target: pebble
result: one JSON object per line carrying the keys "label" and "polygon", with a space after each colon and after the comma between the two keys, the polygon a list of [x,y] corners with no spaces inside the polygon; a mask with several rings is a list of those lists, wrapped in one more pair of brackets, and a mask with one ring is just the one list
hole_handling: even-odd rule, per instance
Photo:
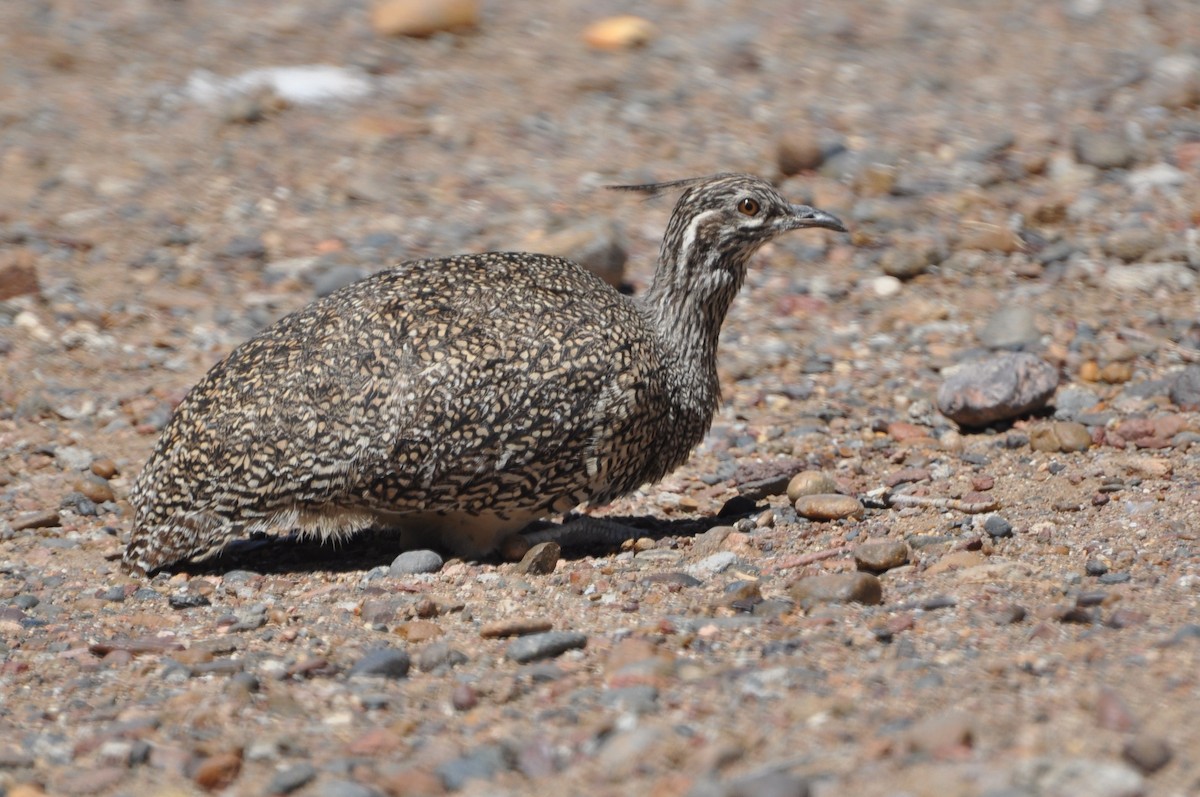
{"label": "pebble", "polygon": [[686,568],[687,574],[700,579],[711,577],[727,570],[737,562],[737,555],[729,551],[720,551],[712,554]]}
{"label": "pebble", "polygon": [[546,575],[554,572],[561,557],[561,547],[557,542],[547,541],[534,546],[527,551],[515,568],[518,573],[530,575]]}
{"label": "pebble", "polygon": [[1148,254],[1164,245],[1165,241],[1164,235],[1159,231],[1142,227],[1118,230],[1104,238],[1102,245],[1104,252],[1127,263],[1141,260]]}
{"label": "pebble", "polygon": [[858,569],[871,572],[881,572],[906,564],[909,557],[909,548],[905,542],[897,540],[881,540],[858,545],[854,551],[854,558]]}
{"label": "pebble", "polygon": [[1123,748],[1122,753],[1123,758],[1145,775],[1150,775],[1156,772],[1169,763],[1173,756],[1173,751],[1169,743],[1161,737],[1143,733],[1139,733],[1127,742]]}
{"label": "pebble", "polygon": [[587,643],[587,637],[584,633],[564,631],[549,631],[519,638],[510,644],[505,653],[506,657],[518,663],[525,663],[555,657],[569,650],[583,648]]}
{"label": "pebble", "polygon": [[821,494],[832,494],[837,492],[837,485],[833,478],[820,471],[807,470],[798,473],[789,480],[786,490],[788,500],[794,504],[800,497]]}
{"label": "pebble", "polygon": [[801,774],[788,772],[779,768],[771,768],[767,771],[747,774],[719,782],[713,777],[701,777],[698,781],[687,793],[686,797],[809,797],[813,794],[808,779]]}
{"label": "pebble", "polygon": [[588,26],[583,33],[583,39],[590,46],[596,49],[613,51],[638,47],[645,45],[655,37],[657,30],[654,24],[643,18],[631,15],[621,15],[600,20]]}
{"label": "pebble", "polygon": [[15,531],[20,531],[33,529],[57,527],[62,524],[57,510],[43,510],[24,514],[17,517],[11,522],[11,528]]}
{"label": "pebble", "polygon": [[179,610],[207,606],[211,605],[211,601],[206,595],[184,589],[174,592],[168,597],[168,603],[171,608]]}
{"label": "pebble", "polygon": [[362,657],[349,671],[348,677],[381,677],[391,679],[401,679],[407,676],[411,661],[408,653],[402,650],[390,648],[372,650]]}
{"label": "pebble", "polygon": [[1013,536],[1013,528],[1011,523],[1001,516],[996,514],[989,514],[983,522],[984,529],[991,538],[1000,538]]}
{"label": "pebble", "polygon": [[862,518],[865,514],[865,508],[859,500],[852,496],[833,494],[818,494],[802,496],[795,501],[796,512],[803,517],[811,520],[828,521],[849,518]]}
{"label": "pebble", "polygon": [[301,762],[277,771],[272,777],[266,788],[266,794],[271,795],[284,795],[289,794],[299,789],[315,779],[317,772],[314,766],[306,762]]}
{"label": "pebble", "polygon": [[1054,399],[1055,413],[1055,420],[1078,420],[1078,416],[1095,407],[1100,401],[1100,397],[1090,389],[1078,387],[1069,387],[1057,392]]}
{"label": "pebble", "polygon": [[550,620],[542,618],[508,618],[488,623],[481,627],[479,633],[482,638],[501,638],[513,636],[525,636],[542,633],[551,630],[553,625]]}
{"label": "pebble", "polygon": [[442,558],[436,551],[421,549],[420,550],[406,551],[397,556],[390,565],[388,572],[389,576],[396,577],[407,575],[439,572],[445,563]]}
{"label": "pebble", "polygon": [[820,604],[857,603],[868,605],[876,605],[882,603],[882,584],[876,576],[863,572],[825,574],[805,577],[798,580],[789,586],[789,591],[794,601],[804,610]]}
{"label": "pebble", "polygon": [[1144,797],[1146,785],[1142,775],[1125,764],[1103,760],[1076,758],[1043,758],[1024,762],[1019,766],[1018,785],[1030,787],[1041,797]]}
{"label": "pebble", "polygon": [[1136,156],[1132,147],[1126,137],[1104,132],[1080,131],[1075,136],[1074,145],[1075,155],[1079,162],[1102,170],[1122,168],[1132,165]]}
{"label": "pebble", "polygon": [[323,797],[382,797],[380,792],[366,785],[349,780],[341,779],[336,779],[322,782],[318,793]]}
{"label": "pebble", "polygon": [[109,483],[103,479],[93,474],[89,474],[81,477],[74,482],[73,489],[95,503],[102,503],[115,500],[115,494]]}
{"label": "pebble", "polygon": [[820,168],[825,159],[825,150],[816,136],[810,131],[795,131],[780,137],[777,143],[776,160],[780,173],[785,177]]}
{"label": "pebble", "polygon": [[89,469],[94,459],[94,454],[89,450],[76,446],[64,446],[54,449],[54,456],[60,467],[65,470],[83,471]]}
{"label": "pebble", "polygon": [[93,474],[103,479],[108,480],[117,475],[119,471],[115,462],[108,458],[99,458],[92,461],[90,469]]}
{"label": "pebble", "polygon": [[1097,577],[1104,575],[1109,571],[1108,565],[1103,561],[1095,559],[1088,559],[1085,564],[1085,572],[1088,576]]}
{"label": "pebble", "polygon": [[479,19],[479,0],[376,0],[371,9],[371,24],[377,34],[387,36],[404,36],[423,37],[444,31],[451,31],[475,26]]}
{"label": "pebble", "polygon": [[1200,410],[1200,364],[1192,364],[1181,370],[1171,383],[1169,391],[1169,399],[1181,409],[1188,411]]}
{"label": "pebble", "polygon": [[200,761],[191,774],[192,780],[203,789],[207,791],[215,791],[226,788],[234,782],[240,773],[242,765],[242,757],[240,752],[226,752],[212,755]]}
{"label": "pebble", "polygon": [[902,280],[911,279],[928,271],[937,259],[932,249],[922,249],[910,247],[896,247],[885,252],[880,262],[880,266],[884,274]]}
{"label": "pebble", "polygon": [[435,641],[419,647],[414,656],[414,665],[423,672],[431,672],[445,668],[450,668],[466,663],[470,660],[467,655],[461,651],[452,647],[447,642]]}
{"label": "pebble", "polygon": [[1025,353],[1004,353],[989,359],[957,367],[944,381],[937,392],[937,407],[945,416],[964,426],[983,426],[994,422],[1018,417],[1045,406],[1054,393],[1059,379],[1057,367],[1031,354]]}
{"label": "pebble", "polygon": [[1036,318],[1033,310],[1023,305],[1009,304],[1003,306],[993,314],[978,334],[979,342],[986,347],[995,350],[1018,350],[1024,347],[1038,342],[1042,337],[1036,325]]}

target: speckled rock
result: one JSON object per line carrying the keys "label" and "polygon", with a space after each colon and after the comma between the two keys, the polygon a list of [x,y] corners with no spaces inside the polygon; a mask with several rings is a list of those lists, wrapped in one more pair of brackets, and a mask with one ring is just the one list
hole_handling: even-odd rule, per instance
{"label": "speckled rock", "polygon": [[811,520],[826,521],[850,518],[861,518],[865,513],[865,509],[860,501],[852,496],[833,494],[816,494],[802,496],[795,501],[795,510],[803,517]]}
{"label": "speckled rock", "polygon": [[882,602],[882,585],[877,577],[869,573],[860,572],[856,573],[846,573],[826,574],[801,578],[788,587],[794,601],[802,608],[808,609],[823,603],[859,603],[869,605],[875,605]]}
{"label": "speckled rock", "polygon": [[525,663],[558,656],[569,650],[586,647],[587,637],[584,633],[563,631],[551,631],[522,637],[510,644],[506,651],[506,657],[519,663]]}
{"label": "speckled rock", "polygon": [[956,422],[965,426],[982,426],[996,421],[1014,418],[1044,407],[1054,393],[1059,381],[1057,369],[1049,363],[1029,353],[1000,354],[990,359],[961,366],[949,375],[938,390],[937,403],[939,411]]}
{"label": "speckled rock", "polygon": [[899,540],[882,540],[863,543],[854,549],[855,563],[859,570],[878,573],[903,565],[908,561],[909,551],[907,544]]}

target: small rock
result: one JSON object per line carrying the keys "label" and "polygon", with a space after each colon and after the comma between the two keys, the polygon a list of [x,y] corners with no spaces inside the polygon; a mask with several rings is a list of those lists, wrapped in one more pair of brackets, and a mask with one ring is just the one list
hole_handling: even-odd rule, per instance
{"label": "small rock", "polygon": [[115,497],[114,491],[107,481],[95,475],[89,474],[76,480],[73,486],[75,491],[80,493],[90,500],[96,503],[103,503],[107,501],[113,501]]}
{"label": "small rock", "polygon": [[561,557],[561,548],[558,543],[548,541],[532,546],[516,566],[517,573],[532,575],[544,575],[553,573]]}
{"label": "small rock", "polygon": [[1161,232],[1143,227],[1119,230],[1107,236],[1102,243],[1103,250],[1108,254],[1128,263],[1143,259],[1146,255],[1162,246],[1165,242],[1165,238]]}
{"label": "small rock", "polygon": [[117,475],[119,471],[117,465],[112,459],[106,458],[97,458],[91,462],[90,470],[93,474],[103,479],[108,480]]}
{"label": "small rock", "polygon": [[94,459],[93,452],[77,446],[64,446],[56,449],[54,453],[55,459],[63,470],[83,471],[90,467]]}
{"label": "small rock", "polygon": [[993,314],[977,335],[982,345],[994,350],[1017,350],[1031,344],[1037,343],[1041,338],[1041,334],[1037,328],[1035,314],[1029,307],[1022,305],[1011,304],[1003,306]]}
{"label": "small rock", "polygon": [[656,27],[646,19],[631,15],[624,15],[607,18],[596,22],[586,28],[583,34],[584,41],[593,48],[603,50],[621,50],[643,46],[653,39],[657,32]]}
{"label": "small rock", "polygon": [[539,634],[550,630],[554,626],[550,620],[542,618],[510,618],[489,623],[481,627],[479,633],[482,638],[500,638],[514,636],[525,636],[533,634]]}
{"label": "small rock", "polygon": [[444,31],[452,31],[475,26],[479,19],[479,0],[376,0],[371,10],[371,24],[377,34],[387,36],[402,36],[425,37]]}
{"label": "small rock", "polygon": [[1103,561],[1095,559],[1089,559],[1085,564],[1085,572],[1088,576],[1097,577],[1104,575],[1109,571],[1108,565]]}
{"label": "small rock", "polygon": [[784,176],[791,176],[804,172],[818,169],[825,160],[825,152],[819,140],[810,131],[798,131],[781,137],[777,143],[777,163],[780,173]]}
{"label": "small rock", "polygon": [[391,679],[400,679],[406,677],[410,666],[410,657],[404,650],[385,648],[371,651],[364,656],[350,669],[348,676],[352,678],[357,677],[381,677]]}
{"label": "small rock", "polygon": [[821,494],[832,494],[837,492],[837,485],[833,478],[823,472],[807,470],[799,473],[792,477],[787,486],[787,496],[790,502],[795,503],[800,497]]}
{"label": "small rock", "polygon": [[951,711],[922,718],[908,728],[904,735],[903,744],[911,752],[928,754],[935,757],[952,758],[959,756],[963,750],[968,750],[974,746],[976,734],[973,717],[964,712],[952,710]]}
{"label": "small rock", "polygon": [[319,791],[320,797],[383,797],[378,791],[366,785],[349,780],[341,779],[336,779],[322,782]]}
{"label": "small rock", "polygon": [[1100,132],[1081,131],[1075,135],[1074,146],[1075,154],[1079,162],[1103,170],[1128,167],[1135,161],[1135,152],[1127,139],[1123,136]]}
{"label": "small rock", "polygon": [[1083,424],[1072,421],[1056,421],[1037,425],[1029,428],[1029,443],[1032,450],[1046,452],[1069,452],[1084,451],[1091,447],[1093,442],[1091,434]]}
{"label": "small rock", "polygon": [[259,237],[251,235],[243,235],[234,238],[228,242],[222,250],[218,253],[218,257],[230,260],[239,260],[243,259],[254,260],[262,260],[266,258],[267,254],[266,246]]}
{"label": "small rock", "polygon": [[479,697],[478,693],[471,685],[464,683],[459,683],[454,687],[451,697],[451,705],[458,711],[465,711],[469,710],[477,705],[479,701]]}
{"label": "small rock", "polygon": [[1018,769],[1025,777],[1018,777],[1019,785],[1026,786],[1042,797],[1143,797],[1147,793],[1145,781],[1141,774],[1124,764],[1102,760],[1058,757],[1054,758],[1035,759],[1025,763]]}
{"label": "small rock", "polygon": [[313,279],[313,292],[316,297],[321,298],[329,295],[346,286],[354,283],[367,276],[368,270],[360,266],[345,264],[340,264],[318,274]]}
{"label": "small rock", "polygon": [[880,262],[880,266],[884,274],[902,280],[910,279],[926,272],[937,260],[935,251],[928,248],[916,248],[909,246],[901,246],[889,250],[884,254]]}
{"label": "small rock", "polygon": [[302,762],[287,767],[278,771],[273,775],[266,788],[266,794],[271,795],[284,795],[292,793],[312,781],[317,776],[317,771],[314,766],[306,762]]}
{"label": "small rock", "polygon": [[460,791],[472,780],[490,780],[499,773],[511,768],[510,757],[505,749],[498,745],[484,745],[458,758],[446,762],[437,767],[436,771],[447,791]]}
{"label": "small rock", "polygon": [[1166,765],[1173,758],[1173,751],[1168,742],[1160,737],[1142,733],[1127,742],[1122,751],[1123,758],[1145,775],[1150,775],[1156,772]]}
{"label": "small rock", "polygon": [[801,608],[808,609],[816,605],[826,603],[859,603],[867,605],[876,605],[882,603],[882,585],[877,577],[867,572],[826,574],[801,578],[789,586],[789,591],[794,600]]}
{"label": "small rock", "polygon": [[15,255],[0,262],[0,301],[23,295],[37,295],[40,291],[40,287],[32,253],[27,250],[22,250]]}
{"label": "small rock", "polygon": [[907,544],[902,541],[894,540],[883,540],[864,543],[856,547],[854,551],[854,556],[857,568],[864,571],[879,573],[903,565],[908,561],[909,551]]}
{"label": "small rock", "polygon": [[569,650],[586,647],[587,637],[584,633],[563,631],[550,631],[519,638],[509,645],[505,655],[510,659],[518,663],[525,663],[555,657]]}
{"label": "small rock", "polygon": [[215,791],[226,788],[232,784],[240,772],[242,764],[242,755],[239,751],[216,754],[208,757],[201,761],[191,773],[192,780],[205,791]]}
{"label": "small rock", "polygon": [[1200,410],[1200,364],[1194,364],[1186,367],[1174,378],[1169,391],[1170,400],[1181,409],[1188,411]]}
{"label": "small rock", "polygon": [[444,564],[442,557],[434,551],[423,549],[403,552],[395,558],[389,568],[388,574],[392,577],[425,573],[435,573],[440,571]]}
{"label": "small rock", "polygon": [[729,551],[721,551],[710,555],[686,568],[688,574],[701,579],[708,578],[725,571],[737,562],[737,555]]}
{"label": "small rock", "polygon": [[947,417],[964,426],[982,426],[993,422],[1017,417],[1045,406],[1058,385],[1058,371],[1054,366],[1029,353],[999,354],[990,359],[961,366],[948,376],[939,389],[937,396],[938,409]]}
{"label": "small rock", "polygon": [[1013,532],[1012,524],[1000,515],[991,514],[986,517],[983,523],[984,530],[993,538],[1000,538],[1012,536]]}
{"label": "small rock", "polygon": [[193,592],[185,589],[174,592],[168,597],[168,603],[171,608],[179,610],[206,606],[211,605],[210,599],[205,595],[198,592]]}
{"label": "small rock", "polygon": [[61,525],[60,517],[57,510],[44,510],[24,514],[17,517],[11,523],[12,531],[20,531],[33,529],[57,527]]}
{"label": "small rock", "polygon": [[450,668],[470,661],[466,654],[452,647],[446,642],[435,641],[420,647],[414,657],[414,665],[423,672],[430,672],[444,668]]}
{"label": "small rock", "polygon": [[861,502],[852,496],[833,494],[817,494],[813,495],[802,496],[796,501],[795,506],[797,513],[803,517],[811,520],[828,521],[847,518],[862,518],[865,513],[865,509]]}

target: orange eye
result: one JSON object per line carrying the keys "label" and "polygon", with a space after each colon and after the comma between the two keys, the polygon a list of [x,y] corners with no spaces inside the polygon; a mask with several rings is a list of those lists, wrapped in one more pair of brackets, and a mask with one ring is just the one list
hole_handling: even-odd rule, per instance
{"label": "orange eye", "polygon": [[740,213],[749,216],[754,216],[759,212],[760,208],[759,202],[751,198],[744,198],[738,203],[737,208]]}

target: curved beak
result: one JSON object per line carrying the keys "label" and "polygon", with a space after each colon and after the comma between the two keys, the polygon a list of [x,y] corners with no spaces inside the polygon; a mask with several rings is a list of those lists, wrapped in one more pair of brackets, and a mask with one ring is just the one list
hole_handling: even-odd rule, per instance
{"label": "curved beak", "polygon": [[827,212],[805,205],[791,205],[791,212],[785,223],[787,229],[814,228],[824,228],[839,232],[848,232],[846,226],[835,216]]}

